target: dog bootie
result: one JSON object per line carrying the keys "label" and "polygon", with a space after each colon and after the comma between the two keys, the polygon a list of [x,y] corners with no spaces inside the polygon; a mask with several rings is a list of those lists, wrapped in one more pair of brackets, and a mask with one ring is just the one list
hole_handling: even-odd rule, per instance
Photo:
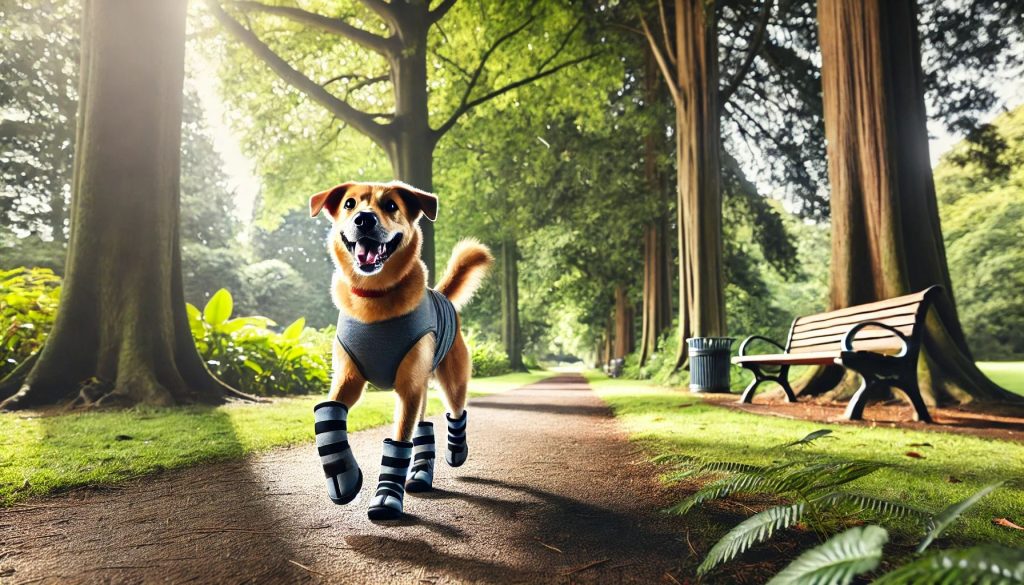
{"label": "dog bootie", "polygon": [[347,441],[347,419],[348,409],[344,404],[334,401],[326,401],[314,406],[316,445],[325,474],[328,494],[333,503],[340,505],[350,503],[358,494],[362,485],[363,477],[361,472]]}
{"label": "dog bootie", "polygon": [[420,422],[413,433],[413,458],[405,491],[414,493],[432,490],[432,484],[435,455],[435,444],[433,423],[427,422]]}
{"label": "dog bootie", "polygon": [[453,467],[459,467],[465,462],[468,456],[468,446],[466,440],[467,412],[464,410],[461,417],[457,419],[453,419],[450,414],[446,414],[448,429],[448,434],[446,456],[447,463]]}
{"label": "dog bootie", "polygon": [[404,487],[409,468],[412,455],[413,443],[384,439],[380,476],[376,491],[368,511],[369,518],[375,520],[382,520],[395,519],[401,517],[403,510]]}

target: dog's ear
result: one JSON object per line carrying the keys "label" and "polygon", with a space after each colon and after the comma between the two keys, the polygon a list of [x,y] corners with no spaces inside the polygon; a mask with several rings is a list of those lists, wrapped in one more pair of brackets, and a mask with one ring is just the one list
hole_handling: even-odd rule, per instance
{"label": "dog's ear", "polygon": [[333,218],[346,192],[354,183],[348,182],[316,194],[311,197],[309,202],[310,216],[315,218],[324,207]]}
{"label": "dog's ear", "polygon": [[438,207],[438,200],[437,196],[402,182],[394,181],[390,186],[398,193],[409,208],[414,211],[421,212],[428,220],[433,221],[436,219]]}

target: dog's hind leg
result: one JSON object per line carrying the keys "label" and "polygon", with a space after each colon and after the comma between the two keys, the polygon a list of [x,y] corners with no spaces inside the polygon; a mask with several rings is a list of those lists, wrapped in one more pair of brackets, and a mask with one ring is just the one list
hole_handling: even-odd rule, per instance
{"label": "dog's hind leg", "polygon": [[461,466],[468,457],[468,447],[466,436],[468,418],[465,409],[467,389],[471,371],[471,362],[468,349],[459,331],[450,351],[437,369],[437,376],[445,392],[448,411],[446,418],[448,429],[448,436],[446,454],[446,461],[453,467]]}

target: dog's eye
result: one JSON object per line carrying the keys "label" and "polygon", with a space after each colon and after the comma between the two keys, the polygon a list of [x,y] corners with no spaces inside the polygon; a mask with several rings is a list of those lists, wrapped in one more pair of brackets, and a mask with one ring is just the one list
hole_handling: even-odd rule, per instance
{"label": "dog's eye", "polygon": [[383,204],[384,210],[388,212],[395,212],[399,210],[397,203],[393,200],[389,200]]}
{"label": "dog's eye", "polygon": [[353,209],[355,206],[355,200],[354,198],[350,198],[345,201],[344,206],[345,209]]}

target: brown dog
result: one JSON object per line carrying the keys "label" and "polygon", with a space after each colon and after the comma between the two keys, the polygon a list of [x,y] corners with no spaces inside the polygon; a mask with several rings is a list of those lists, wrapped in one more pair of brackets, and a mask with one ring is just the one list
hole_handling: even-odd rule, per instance
{"label": "brown dog", "polygon": [[[494,259],[486,247],[471,239],[457,243],[447,268],[434,290],[427,289],[427,270],[420,258],[422,235],[417,221],[424,216],[432,222],[436,217],[438,205],[436,196],[400,182],[380,183],[349,182],[317,194],[310,199],[311,217],[326,209],[333,223],[327,244],[336,266],[332,287],[333,298],[341,313],[333,350],[333,379],[327,402],[316,406],[317,444],[327,477],[329,496],[337,503],[346,503],[356,496],[363,478],[348,448],[345,427],[348,410],[359,400],[368,380],[381,387],[394,387],[397,397],[393,438],[385,441],[381,480],[370,507],[370,518],[393,518],[401,515],[404,492],[430,490],[433,474],[433,433],[431,423],[423,422],[428,381],[433,373],[443,388],[448,408],[449,432],[447,459],[454,466],[462,465],[469,451],[465,443],[465,401],[472,363],[455,312],[469,301]],[[417,458],[407,479],[406,470],[413,455]],[[411,443],[415,431],[415,454]]]}

